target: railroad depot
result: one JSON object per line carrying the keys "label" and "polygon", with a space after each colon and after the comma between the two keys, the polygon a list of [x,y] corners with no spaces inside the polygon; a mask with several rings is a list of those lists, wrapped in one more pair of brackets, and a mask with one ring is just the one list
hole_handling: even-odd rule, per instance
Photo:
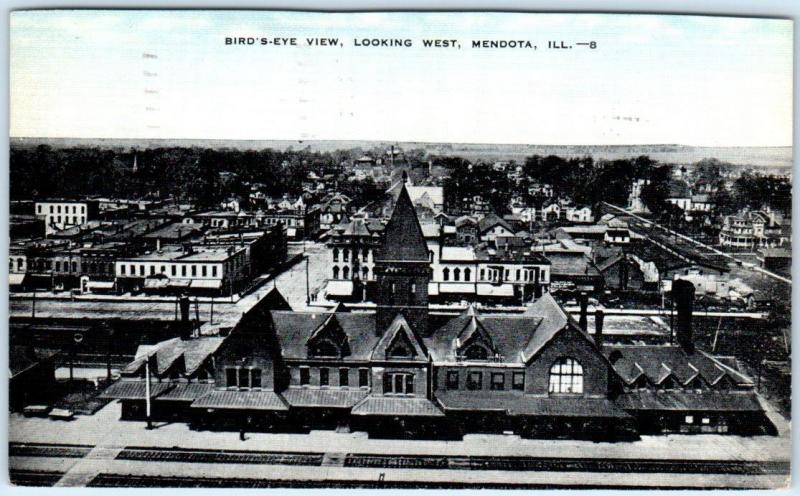
{"label": "railroad depot", "polygon": [[326,313],[295,312],[275,288],[242,317],[230,332],[216,336],[194,336],[188,326],[181,336],[139,348],[135,359],[123,369],[121,379],[105,391],[102,397],[121,400],[123,420],[186,421],[199,428],[245,430],[293,431],[326,428],[360,430],[382,437],[456,438],[470,432],[513,432],[522,436],[604,439],[629,439],[648,432],[775,434],[759,402],[752,380],[740,372],[734,359],[712,356],[694,347],[692,336],[693,285],[679,280],[672,285],[677,313],[674,344],[618,344],[604,341],[602,311],[594,314],[594,328],[589,330],[585,299],[579,320],[572,319],[549,293],[544,293],[520,315],[480,313],[472,306],[456,317],[432,314],[428,306],[428,284],[431,280],[429,250],[407,190],[403,187],[374,258],[374,272],[377,284],[377,309],[373,312],[353,312],[342,304]]}

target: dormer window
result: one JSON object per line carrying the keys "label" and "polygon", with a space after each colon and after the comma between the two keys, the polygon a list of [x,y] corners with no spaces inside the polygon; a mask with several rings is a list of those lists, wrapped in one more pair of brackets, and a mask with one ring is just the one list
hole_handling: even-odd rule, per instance
{"label": "dormer window", "polygon": [[465,359],[470,360],[487,360],[489,356],[488,350],[484,347],[478,344],[474,344],[465,350],[464,355]]}
{"label": "dormer window", "polygon": [[340,349],[333,343],[327,340],[319,340],[311,346],[311,354],[316,357],[339,357],[341,354]]}

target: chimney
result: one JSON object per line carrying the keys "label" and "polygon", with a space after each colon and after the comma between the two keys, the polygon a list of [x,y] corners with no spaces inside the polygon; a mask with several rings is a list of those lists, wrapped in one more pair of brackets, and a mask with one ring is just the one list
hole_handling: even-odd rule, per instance
{"label": "chimney", "polygon": [[692,321],[693,303],[695,291],[694,285],[688,281],[679,279],[673,281],[672,288],[672,297],[676,307],[677,312],[676,331],[676,338],[677,342],[684,350],[688,354],[694,354],[694,347]]}
{"label": "chimney", "polygon": [[189,319],[190,301],[187,295],[182,295],[180,298],[179,303],[181,319],[179,325],[180,331],[180,335],[181,339],[188,339],[192,332],[192,327],[191,323]]}
{"label": "chimney", "polygon": [[584,332],[588,332],[588,320],[587,313],[588,301],[588,297],[586,293],[582,292],[579,297],[580,309],[579,326]]}
{"label": "chimney", "polygon": [[604,314],[603,310],[598,308],[595,312],[595,332],[594,337],[596,345],[601,348],[603,347],[603,334]]}

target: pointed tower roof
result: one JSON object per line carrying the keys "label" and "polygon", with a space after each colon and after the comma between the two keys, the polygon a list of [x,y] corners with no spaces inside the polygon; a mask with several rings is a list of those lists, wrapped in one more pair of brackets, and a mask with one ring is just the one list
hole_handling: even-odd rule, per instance
{"label": "pointed tower roof", "polygon": [[417,262],[427,262],[429,259],[427,245],[413,205],[404,183],[391,216],[385,228],[383,244],[377,255],[376,260],[384,261]]}

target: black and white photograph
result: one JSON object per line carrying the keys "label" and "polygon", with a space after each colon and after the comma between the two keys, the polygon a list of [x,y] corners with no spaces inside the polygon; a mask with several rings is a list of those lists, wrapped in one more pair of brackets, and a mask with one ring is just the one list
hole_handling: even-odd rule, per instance
{"label": "black and white photograph", "polygon": [[710,15],[486,12],[322,12],[243,10],[54,10],[11,11],[9,24],[8,479],[15,486],[83,488],[522,489],[785,489],[791,485],[791,313],[794,24],[791,19]]}

